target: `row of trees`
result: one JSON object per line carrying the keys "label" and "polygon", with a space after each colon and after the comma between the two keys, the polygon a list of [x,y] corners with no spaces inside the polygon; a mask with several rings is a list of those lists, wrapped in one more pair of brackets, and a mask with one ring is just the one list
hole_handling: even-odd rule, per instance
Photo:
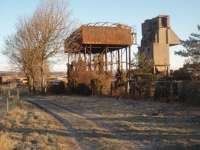
{"label": "row of trees", "polygon": [[43,93],[46,91],[47,83],[47,79],[49,71],[49,65],[50,58],[54,57],[58,53],[63,49],[63,41],[70,32],[72,22],[70,20],[68,6],[66,1],[62,0],[55,0],[47,1],[47,0],[40,3],[40,4],[34,13],[31,17],[26,17],[22,19],[18,20],[18,23],[16,29],[16,33],[10,36],[6,40],[6,47],[3,53],[8,56],[12,63],[14,63],[20,70],[24,72],[28,80],[28,85],[30,92],[34,92],[39,91]]}

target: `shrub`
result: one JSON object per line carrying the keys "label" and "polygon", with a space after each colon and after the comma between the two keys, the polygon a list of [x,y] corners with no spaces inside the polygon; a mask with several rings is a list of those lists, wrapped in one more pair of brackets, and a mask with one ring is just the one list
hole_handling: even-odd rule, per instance
{"label": "shrub", "polygon": [[76,94],[87,96],[91,95],[91,91],[89,87],[85,84],[78,84],[77,91],[76,89],[77,93]]}
{"label": "shrub", "polygon": [[183,102],[185,102],[189,104],[198,105],[200,105],[200,81],[185,81],[184,83],[183,81],[179,91],[179,100]]}
{"label": "shrub", "polygon": [[61,94],[65,92],[65,82],[60,80],[55,80],[48,83],[48,92],[55,94]]}

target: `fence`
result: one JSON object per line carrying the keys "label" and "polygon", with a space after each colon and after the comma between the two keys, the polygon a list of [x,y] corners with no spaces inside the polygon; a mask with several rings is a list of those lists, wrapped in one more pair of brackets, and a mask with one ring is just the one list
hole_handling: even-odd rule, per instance
{"label": "fence", "polygon": [[0,114],[8,113],[8,112],[16,107],[16,106],[21,104],[20,93],[19,89],[17,88],[16,84],[12,83],[13,84],[0,85]]}
{"label": "fence", "polygon": [[131,96],[139,98],[144,98],[153,97],[155,92],[155,81],[150,80],[146,79],[142,79],[138,80],[134,80],[130,81],[130,92]]}
{"label": "fence", "polygon": [[176,100],[181,102],[185,102],[191,104],[200,105],[200,81],[177,81],[173,80],[175,81],[156,81],[155,88],[154,100],[155,99],[159,99]]}
{"label": "fence", "polygon": [[178,86],[178,92],[179,100],[187,103],[196,105],[200,105],[200,81],[182,81]]}
{"label": "fence", "polygon": [[169,80],[169,81],[167,80],[165,81],[155,81],[155,88],[154,99],[157,100],[161,99],[172,100],[177,100],[179,99],[179,95],[181,88],[180,90],[180,85],[182,85],[182,81]]}

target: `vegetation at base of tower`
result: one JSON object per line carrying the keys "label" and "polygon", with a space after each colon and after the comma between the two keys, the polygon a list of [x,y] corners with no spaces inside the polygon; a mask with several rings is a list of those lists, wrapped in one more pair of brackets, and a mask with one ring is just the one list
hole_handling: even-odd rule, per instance
{"label": "vegetation at base of tower", "polygon": [[151,95],[152,83],[152,81],[158,76],[153,74],[153,61],[147,58],[145,54],[143,53],[137,53],[139,54],[135,54],[135,61],[133,62],[132,63],[134,70],[131,70],[130,75],[131,80],[132,78],[130,90],[133,95],[141,97],[147,97]]}
{"label": "vegetation at base of tower", "polygon": [[141,54],[136,54],[136,60],[134,64],[136,67],[136,73],[141,74],[145,74],[154,72],[153,71],[153,61],[147,58],[145,54],[143,53],[139,53]]}
{"label": "vegetation at base of tower", "polygon": [[84,61],[81,58],[77,61],[75,61],[68,65],[68,92],[74,94],[88,95],[95,94],[99,95],[104,94],[106,95],[109,94],[110,90],[110,86],[112,81],[112,75],[111,73],[102,71],[97,69],[96,71],[95,69],[91,70],[89,69]]}

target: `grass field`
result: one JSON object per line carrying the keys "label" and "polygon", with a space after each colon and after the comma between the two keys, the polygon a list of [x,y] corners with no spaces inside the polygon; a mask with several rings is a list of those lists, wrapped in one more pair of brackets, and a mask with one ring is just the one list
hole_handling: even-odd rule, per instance
{"label": "grass field", "polygon": [[0,149],[11,150],[13,149],[18,150],[28,149],[45,150],[76,150],[80,149],[87,150],[117,150],[125,150],[144,149],[155,150],[159,149],[163,150],[188,149],[200,149],[200,111],[199,107],[194,107],[176,103],[166,103],[150,101],[138,101],[110,98],[88,97],[66,96],[49,96],[47,97],[37,97],[27,98],[32,102],[41,108],[40,109],[26,102],[22,108],[16,108],[3,118],[0,122],[0,126],[1,130],[0,135]]}

